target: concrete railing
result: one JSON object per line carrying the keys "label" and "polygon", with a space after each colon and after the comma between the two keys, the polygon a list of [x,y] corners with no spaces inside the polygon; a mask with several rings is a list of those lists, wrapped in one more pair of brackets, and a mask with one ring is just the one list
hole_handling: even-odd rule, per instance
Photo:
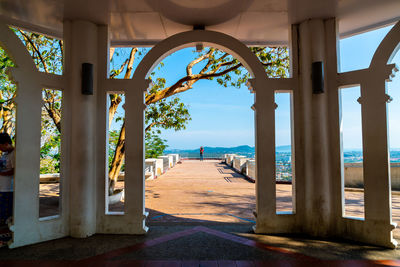
{"label": "concrete railing", "polygon": [[145,179],[151,179],[149,180],[156,178],[156,161],[157,160],[149,158],[151,159],[145,159]]}
{"label": "concrete railing", "polygon": [[161,159],[157,159],[159,158],[155,159],[156,161],[156,166],[155,173],[156,177],[160,176],[161,175],[165,172],[163,166],[163,160]]}
{"label": "concrete railing", "polygon": [[173,167],[173,157],[171,156],[166,155],[164,156],[159,156],[158,158],[163,160],[163,169],[165,173],[168,169]]}
{"label": "concrete railing", "polygon": [[245,167],[246,167],[246,163],[249,159],[244,156],[240,156],[236,155],[233,159],[233,167],[237,172],[242,173]]}
{"label": "concrete railing", "polygon": [[246,176],[255,181],[256,177],[256,175],[255,170],[256,172],[255,165],[255,160],[250,159],[246,161]]}
{"label": "concrete railing", "polygon": [[223,158],[223,159],[227,165],[231,166],[236,172],[243,174],[250,180],[254,182],[255,180],[255,161],[256,160],[247,158],[244,156],[242,156],[234,154],[225,154]]}
{"label": "concrete railing", "polygon": [[[154,179],[158,177],[177,164],[180,160],[180,154],[169,154],[167,155],[161,156],[157,158],[153,158],[145,159],[145,179]],[[53,174],[40,174],[40,183],[55,183],[59,182],[60,178],[60,173],[55,173]],[[118,177],[118,181],[123,181],[125,177],[125,173],[121,171]]]}
{"label": "concrete railing", "polygon": [[145,175],[146,179],[154,179],[164,173],[163,163],[163,159],[150,158],[145,160]]}
{"label": "concrete railing", "polygon": [[156,159],[157,158],[146,159],[145,162],[145,175],[146,179],[152,179],[156,178],[164,173],[174,166],[179,162],[180,162],[180,155],[178,154],[170,154],[166,155],[160,156]]}
{"label": "concrete railing", "polygon": [[173,166],[174,166],[180,161],[180,157],[179,154],[169,154],[167,155],[171,155],[173,160]]}
{"label": "concrete railing", "polygon": [[[345,186],[352,187],[363,187],[363,164],[361,163],[345,163],[344,166],[344,172]],[[390,166],[391,181],[392,189],[396,190],[400,190],[400,163],[391,163]]]}
{"label": "concrete railing", "polygon": [[[226,164],[233,167],[238,173],[243,173],[252,180],[256,180],[255,173],[255,160],[247,158],[243,156],[239,156],[235,154],[224,154],[224,160]],[[363,187],[363,167],[362,163],[344,163],[344,171],[345,187]],[[390,163],[391,180],[392,190],[400,190],[400,163]],[[285,181],[291,181],[289,176],[289,180],[285,179]]]}
{"label": "concrete railing", "polygon": [[54,173],[50,174],[40,174],[40,183],[52,183],[59,182],[60,176],[60,174],[58,173]]}
{"label": "concrete railing", "polygon": [[225,154],[224,157],[226,164],[230,166],[233,166],[233,160],[235,155],[236,157],[236,154]]}

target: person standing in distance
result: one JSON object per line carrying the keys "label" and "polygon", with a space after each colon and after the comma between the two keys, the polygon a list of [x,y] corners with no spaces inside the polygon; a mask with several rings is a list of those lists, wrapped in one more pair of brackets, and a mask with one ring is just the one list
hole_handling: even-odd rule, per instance
{"label": "person standing in distance", "polygon": [[204,149],[202,145],[200,148],[200,161],[204,161],[203,160]]}

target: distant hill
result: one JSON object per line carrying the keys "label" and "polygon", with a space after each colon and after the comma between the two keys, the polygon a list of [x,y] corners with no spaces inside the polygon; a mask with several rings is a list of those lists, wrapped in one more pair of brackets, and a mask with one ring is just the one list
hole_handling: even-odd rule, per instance
{"label": "distant hill", "polygon": [[[207,152],[216,153],[214,152],[223,153],[232,153],[241,151],[246,152],[253,152],[255,151],[255,147],[251,147],[247,145],[241,145],[243,146],[231,147],[211,147],[205,146],[204,149],[205,153],[207,150]],[[199,148],[195,148],[197,149],[169,149],[165,150],[166,153],[170,153],[189,152],[199,152]]]}
{"label": "distant hill", "polygon": [[[255,147],[253,147],[246,145],[240,145],[242,146],[230,147],[210,147],[206,146],[205,145],[204,150],[211,153],[225,153],[223,154],[242,152],[250,153],[251,152],[255,152]],[[165,150],[165,153],[170,153],[191,152],[199,152],[199,148],[195,148],[197,149],[169,149]],[[290,145],[286,145],[284,146],[280,146],[276,147],[276,151],[279,152],[291,152],[291,147]]]}
{"label": "distant hill", "polygon": [[286,145],[284,146],[277,146],[276,148],[276,152],[291,152],[291,147],[290,145]]}
{"label": "distant hill", "polygon": [[[204,156],[210,158],[217,158],[221,157],[225,154],[236,154],[245,156],[251,158],[255,158],[255,148],[247,145],[240,145],[242,146],[230,147],[214,147],[204,146]],[[164,154],[176,153],[181,155],[182,157],[197,158],[199,157],[199,148],[194,149],[168,149],[164,151]],[[285,146],[279,146],[276,148],[276,152],[281,153],[291,153],[291,148],[290,144]]]}
{"label": "distant hill", "polygon": [[[229,147],[204,147],[204,154],[205,158],[222,158],[224,154],[236,154],[248,157],[249,158],[255,158],[255,148],[247,145],[241,145],[243,146]],[[349,149],[344,149],[344,155],[343,155],[345,163],[358,162],[362,162],[363,155],[362,154],[362,150],[359,148],[351,148]],[[169,149],[164,151],[164,154],[176,153],[181,155],[181,157],[188,158],[199,158],[199,148],[194,149]],[[291,153],[291,147],[292,146],[288,145],[276,147],[276,160],[282,162],[290,162],[291,158],[289,153]],[[400,148],[392,148],[390,151],[391,162],[400,162]]]}
{"label": "distant hill", "polygon": [[[253,158],[255,153],[255,147],[253,147],[246,145],[241,145],[243,146],[231,147],[211,147],[205,146],[204,149],[204,155],[206,158],[209,157],[221,157],[225,154],[238,154],[249,157]],[[195,148],[197,149],[168,149],[164,151],[164,154],[177,153],[181,155],[183,157],[195,158],[199,157],[199,148]]]}

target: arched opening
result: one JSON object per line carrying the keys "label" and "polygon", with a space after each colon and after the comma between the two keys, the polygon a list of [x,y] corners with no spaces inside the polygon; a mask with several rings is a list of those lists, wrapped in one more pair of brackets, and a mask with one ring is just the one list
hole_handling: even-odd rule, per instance
{"label": "arched opening", "polygon": [[[194,31],[175,35],[158,44],[146,55],[134,74],[132,80],[134,87],[126,91],[126,130],[127,136],[135,137],[136,142],[127,140],[126,145],[126,201],[127,209],[141,210],[144,214],[144,184],[143,139],[144,135],[143,128],[139,129],[138,126],[143,125],[143,116],[142,101],[144,94],[143,90],[149,87],[149,83],[146,79],[151,71],[161,60],[174,51],[201,43],[205,46],[210,46],[219,48],[238,59],[248,70],[253,79],[248,82],[255,92],[256,126],[256,162],[262,162],[261,166],[257,163],[257,181],[256,186],[257,202],[256,206],[257,220],[266,218],[265,214],[269,212],[276,213],[275,204],[273,208],[262,204],[266,200],[275,203],[275,153],[274,127],[270,126],[274,124],[274,90],[269,88],[266,74],[257,57],[244,45],[231,37],[220,33],[205,31]],[[132,190],[129,184],[133,185],[137,188]],[[273,186],[267,181],[274,181]],[[135,159],[142,162],[134,162]],[[128,191],[137,193],[135,195]],[[131,201],[136,200],[136,204]]]}
{"label": "arched opening", "polygon": [[360,84],[361,92],[361,97],[357,100],[361,105],[363,160],[364,162],[362,170],[364,190],[365,212],[365,217],[364,222],[348,219],[344,220],[350,224],[359,224],[359,227],[365,228],[372,221],[379,221],[386,230],[372,232],[367,235],[364,233],[358,238],[374,240],[374,242],[383,244],[390,247],[397,247],[397,242],[393,238],[393,231],[396,227],[393,223],[393,212],[391,202],[391,177],[390,173],[394,166],[390,162],[390,147],[389,136],[390,136],[388,120],[388,103],[392,100],[388,94],[387,81],[394,77],[393,70],[396,71],[394,64],[389,64],[399,47],[399,38],[400,25],[398,22],[388,33],[380,44],[373,56],[368,69],[351,72],[352,79],[348,81],[349,84],[343,83],[344,86]]}
{"label": "arched opening", "polygon": [[394,75],[398,70],[395,66],[400,63],[398,52],[400,48],[400,22],[397,22],[390,30],[380,44],[371,61],[369,69],[376,73],[376,76],[380,78],[380,82],[379,87],[375,88],[384,98],[385,109],[386,137],[386,144],[381,143],[382,149],[386,149],[389,161],[387,168],[387,177],[381,177],[385,180],[379,180],[379,183],[386,185],[383,189],[377,190],[380,194],[379,198],[384,200],[382,207],[382,215],[385,214],[385,218],[395,231],[391,231],[389,237],[394,247],[398,242],[394,239],[399,239],[399,232],[396,228],[400,214],[398,202],[399,195],[396,193],[399,189],[397,185],[397,165],[396,160],[397,150],[395,147],[398,142],[396,135],[396,123],[392,123],[397,119],[396,105],[395,104],[399,95],[398,89],[399,87],[399,79]]}
{"label": "arched opening", "polygon": [[[361,107],[363,103],[364,95],[366,91],[365,84],[360,80],[358,84],[353,84],[340,88],[342,149],[343,150],[342,159],[344,163],[343,173],[344,177],[344,205],[343,216],[352,218],[365,219],[365,195],[364,180],[363,131],[363,127]],[[376,71],[377,62],[383,63],[385,57],[389,58],[390,54],[383,51],[389,48],[384,48],[388,43],[389,36],[394,34],[389,32],[394,29],[392,24],[391,26],[385,27],[347,38],[340,41],[340,71],[355,71],[364,69],[370,66],[370,70],[378,77],[378,71]],[[397,143],[392,127],[397,128],[393,123],[391,127],[388,119],[388,133],[391,140],[388,149],[389,155],[391,155],[391,174],[396,173],[396,159],[392,157],[397,154],[396,147],[392,145]],[[394,118],[390,114],[394,115],[392,110],[396,106],[390,103],[387,107],[388,116]],[[397,97],[397,92],[393,90],[389,93],[385,88],[385,93]],[[388,83],[390,89],[396,85],[392,83]],[[382,90],[380,87],[375,90]],[[385,62],[382,66],[387,66]],[[393,187],[393,178],[392,180],[392,189]]]}
{"label": "arched opening", "polygon": [[[344,205],[343,216],[349,218],[365,219],[365,215],[364,174],[363,170],[364,166],[362,120],[362,102],[363,88],[360,81],[356,84],[347,85],[339,89],[340,95],[341,121],[342,153],[344,188]],[[393,26],[389,26],[384,28],[374,30],[340,40],[340,72],[356,71],[368,68],[372,63],[371,61],[377,51],[382,41]]]}
{"label": "arched opening", "polygon": [[[254,111],[250,108],[254,103],[254,97],[245,85],[247,81],[247,71],[241,67],[236,68],[242,74],[235,74],[236,66],[240,64],[231,56],[213,47],[204,47],[201,52],[197,52],[192,48],[185,48],[170,55],[162,61],[163,65],[161,74],[152,77],[153,84],[158,84],[159,79],[166,78],[166,88],[173,87],[184,77],[188,77],[188,71],[193,77],[199,75],[205,78],[212,73],[214,80],[201,79],[197,80],[193,79],[189,82],[192,89],[185,90],[185,84],[178,86],[184,90],[176,95],[187,110],[191,120],[185,124],[186,129],[179,131],[173,129],[161,130],[160,138],[167,140],[168,149],[164,151],[164,159],[172,158],[171,165],[164,169],[164,174],[153,180],[145,180],[146,195],[145,206],[148,213],[147,225],[194,223],[254,223],[255,197],[255,190],[254,183],[246,179],[244,174],[246,161],[254,159]],[[167,100],[161,107],[156,109],[153,104],[147,106],[146,115],[154,118],[156,114],[171,116],[170,109],[177,113],[181,111]],[[225,154],[231,154],[234,159],[230,165],[223,163]],[[200,159],[199,147],[204,147],[203,160]],[[149,120],[144,126],[151,125],[156,120]],[[150,159],[146,158],[146,165],[157,158]],[[225,68],[216,69],[221,64],[226,64]],[[174,157],[178,154],[178,162]],[[208,56],[210,60],[203,56]]]}
{"label": "arched opening", "polygon": [[[163,74],[156,76],[154,71],[150,70],[148,78],[151,77],[152,83],[149,91],[154,90],[168,88],[179,88],[179,97],[183,97],[190,93],[185,91],[191,88],[186,88],[187,84],[181,81],[187,79],[192,87],[199,80],[210,86],[210,82],[206,81],[207,75],[213,74],[213,78],[217,79],[216,85],[242,87],[243,94],[236,104],[243,101],[243,97],[248,97],[249,101],[247,107],[242,106],[249,114],[253,112],[250,107],[254,110],[254,95],[250,95],[244,85],[251,87],[250,81],[247,81],[248,73],[244,73],[239,77],[225,76],[218,73],[228,73],[230,76],[242,63],[238,62],[232,57],[221,50],[216,54],[208,54],[216,48],[203,48],[203,52],[197,53],[196,56],[181,66],[176,61],[181,59],[177,59],[172,63],[169,62],[173,56],[168,52],[169,57],[154,67]],[[273,212],[279,214],[292,214],[295,210],[294,195],[295,193],[293,180],[294,176],[294,170],[292,166],[293,157],[292,148],[292,95],[290,91],[275,90],[275,116],[277,136],[276,143],[278,147],[276,149],[276,173],[274,173],[277,183],[274,194],[276,198],[276,207],[274,207]],[[150,104],[145,111],[145,124],[144,122],[146,144],[145,149],[145,179],[153,179],[160,175],[168,169],[175,165],[177,160],[187,155],[179,153],[178,159],[172,155],[165,156],[164,162],[157,158],[156,154],[149,150],[147,142],[151,143],[147,135],[147,128],[155,127],[158,122],[153,119],[161,114],[180,113],[180,115],[185,115],[184,108],[176,108],[177,102],[171,106],[166,102],[162,103],[162,108],[155,106],[146,100],[145,104]],[[111,70],[110,75],[111,78],[131,79],[129,73],[138,71],[136,67],[141,64],[140,57],[149,52],[147,48],[139,54],[137,46],[132,48],[123,48],[127,51],[123,52],[121,48],[111,49],[111,53],[113,60],[110,66]],[[263,49],[254,47],[252,52],[261,60],[265,67],[264,72],[271,78],[287,77],[288,73],[289,57],[288,52],[286,48],[267,48]],[[236,152],[232,150],[217,154],[210,152],[215,148],[206,148],[205,157],[212,157],[224,160],[225,154],[230,152],[232,159],[227,163],[240,174],[233,173],[234,176],[242,174],[254,182],[256,178],[256,172],[254,139],[249,143],[254,146],[246,148],[251,152],[245,151]],[[119,92],[109,92],[107,98],[109,103],[107,106],[108,113],[112,108],[112,102],[117,99],[108,99],[111,94],[117,94],[121,98],[115,106],[118,106],[117,112],[111,116],[119,121],[119,134],[115,130],[115,126],[109,129],[108,145],[110,149],[110,141],[119,135],[125,126],[124,108],[119,107],[125,105],[125,94],[123,91]],[[105,214],[124,214],[124,206],[125,202],[123,200],[110,206],[110,198],[105,197],[108,208]],[[252,199],[249,205],[253,208],[248,208],[246,218],[241,219],[240,214],[229,218],[239,218],[239,221],[254,221],[253,211],[255,211],[254,204],[254,183],[252,191],[247,199]],[[245,121],[254,121],[252,114],[247,118],[239,118],[228,122],[240,129],[243,125],[247,125]],[[228,111],[221,112],[218,114],[208,115],[211,116],[225,118],[232,116],[237,116]],[[201,96],[195,97],[207,101],[207,97],[217,95],[218,90],[214,91],[209,91]],[[168,66],[174,65],[174,69],[171,80],[165,81]],[[150,212],[148,218],[164,218],[166,214],[161,215]],[[146,193],[153,192],[156,200],[160,197],[156,187],[151,190],[147,190]],[[110,156],[116,155],[115,148],[111,148],[107,154],[110,163]],[[228,88],[224,93],[219,92],[219,95],[232,95],[232,88]],[[228,67],[220,72],[215,72],[221,63]],[[123,177],[117,183],[116,191],[123,187]],[[233,129],[223,133],[227,139],[235,131]],[[228,212],[219,212],[219,216],[230,216]],[[138,64],[136,59],[131,62],[132,54],[139,57]],[[193,54],[190,48],[186,48],[178,51],[190,51],[186,53]],[[189,66],[191,68],[190,72],[192,76],[198,78],[192,78],[187,74]],[[151,92],[147,92],[146,99],[150,99]],[[176,154],[178,151],[171,151],[165,154]],[[209,70],[203,69],[210,62]],[[115,57],[116,54],[125,54],[125,56]],[[181,125],[175,121],[177,128],[181,128]],[[216,190],[207,190],[207,195]],[[254,123],[249,123],[250,127],[254,129]],[[109,185],[106,177],[106,186],[109,190]],[[225,61],[219,61],[215,59],[219,57]],[[227,181],[231,181],[228,176],[232,174],[226,175]],[[147,185],[155,182],[150,181],[145,183]],[[198,157],[198,148],[194,154]],[[190,215],[197,212],[185,212]],[[210,57],[213,61],[206,63]],[[217,144],[214,141],[214,146],[222,146]],[[127,67],[127,62],[133,66]],[[224,99],[225,105],[229,103]],[[221,104],[216,101],[214,105]],[[209,124],[209,122],[203,121],[203,123]],[[186,215],[180,212],[180,216]],[[199,68],[202,72],[200,76]],[[121,114],[117,114],[119,109]],[[125,168],[123,164],[121,170]],[[120,174],[124,177],[124,172]],[[117,141],[114,145],[121,142]],[[108,171],[110,174],[110,165]],[[183,103],[188,104],[185,100]],[[246,71],[244,69],[239,72]],[[174,123],[163,121],[166,123]],[[171,128],[170,124],[167,128]]]}
{"label": "arched opening", "polygon": [[[391,223],[397,224],[397,228],[392,231],[392,237],[399,241],[400,237],[400,231],[398,227],[400,220],[400,201],[399,164],[399,151],[400,144],[398,124],[398,106],[400,95],[400,77],[395,73],[399,71],[395,67],[390,75],[390,76],[385,79],[385,94],[387,94],[387,121],[388,137],[389,163],[390,161],[389,174],[390,184],[389,191],[390,195],[388,200],[391,204],[390,209],[391,210],[390,217]],[[375,68],[392,65],[398,67],[400,64],[400,22],[397,22],[390,30],[380,45],[373,57],[370,67]]]}
{"label": "arched opening", "polygon": [[[400,221],[400,161],[400,131],[398,122],[399,118],[400,87],[400,76],[398,74],[390,80],[392,81],[387,83],[387,93],[392,99],[388,105],[388,128],[389,134],[390,168],[391,191],[392,213],[392,221],[398,225],[399,225]],[[394,55],[395,55],[389,63],[392,64],[400,65],[400,53],[394,51]],[[400,240],[400,230],[398,227],[393,231],[393,235],[396,240]]]}

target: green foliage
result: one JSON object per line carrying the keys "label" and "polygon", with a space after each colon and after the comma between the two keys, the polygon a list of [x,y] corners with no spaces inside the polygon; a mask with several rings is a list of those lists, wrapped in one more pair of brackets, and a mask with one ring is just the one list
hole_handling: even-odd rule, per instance
{"label": "green foliage", "polygon": [[4,50],[5,49],[0,48],[0,78],[2,83],[4,80],[8,80],[8,76],[6,73],[6,72],[9,67],[13,67],[15,66],[12,60],[7,54]]}
{"label": "green foliage", "polygon": [[187,124],[191,119],[188,108],[184,103],[182,103],[178,97],[172,97],[163,99],[156,103],[150,104],[147,108],[145,112],[145,119],[146,131],[150,131],[153,127],[165,129],[173,129],[177,131],[185,129]]}
{"label": "green foliage", "polygon": [[[52,136],[51,136],[45,141],[41,147],[40,152],[40,174],[55,173],[59,173],[60,171],[60,151],[61,137],[59,133],[58,135]],[[43,135],[43,130],[42,133]]]}
{"label": "green foliage", "polygon": [[15,28],[11,28],[23,43],[27,49],[39,71],[56,74],[62,74],[63,70],[63,41],[61,40],[49,37],[39,34],[31,32],[25,31]]}
{"label": "green foliage", "polygon": [[[60,163],[61,141],[61,134],[56,126],[54,122],[50,117],[45,106],[42,106],[41,134],[40,162],[40,174],[53,173],[60,173]],[[44,89],[42,95],[45,102],[49,97],[50,94],[54,98],[51,102],[54,107],[61,110],[61,100],[62,96],[61,91],[56,90]]]}
{"label": "green foliage", "polygon": [[[196,59],[209,53],[212,54],[206,59],[209,60],[209,65],[206,72],[210,73],[225,73],[220,76],[207,78],[210,80],[216,80],[219,85],[226,87],[231,86],[239,89],[244,84],[245,84],[250,77],[250,75],[247,70],[242,66],[236,68],[234,67],[242,63],[237,60],[237,59],[221,50],[213,48],[208,48],[199,53],[196,51]],[[257,56],[263,65],[267,75],[270,78],[284,78],[289,76],[289,58],[288,49],[285,47],[250,47],[251,51]],[[230,70],[226,73],[223,72]]]}
{"label": "green foliage", "polygon": [[[60,155],[61,137],[56,125],[56,121],[60,119],[51,117],[48,110],[52,110],[59,117],[61,113],[61,102],[62,96],[61,91],[44,89],[42,94],[44,105],[42,108],[42,125],[40,159],[40,173],[58,173],[60,170]],[[62,74],[63,52],[63,45],[62,41],[42,35],[21,30],[15,28],[11,28],[20,39],[27,49],[38,69],[43,72],[58,74]],[[3,49],[0,49],[0,115],[1,131],[5,131],[9,132],[11,136],[15,136],[15,106],[14,99],[16,95],[17,86],[12,83],[8,77],[7,73],[7,69],[14,66],[13,62]]]}
{"label": "green foliage", "polygon": [[15,67],[15,66],[11,58],[7,55],[6,51],[0,47],[0,82],[1,98],[0,106],[1,104],[2,108],[6,106],[12,99],[15,95],[16,87],[9,78],[7,72],[10,68]]}
{"label": "green foliage", "polygon": [[[145,112],[145,119],[146,131],[149,131],[154,128],[163,129],[173,129],[176,131],[186,129],[186,125],[191,119],[189,112],[189,107],[181,102],[180,98],[174,96],[163,99],[155,103],[148,105]],[[149,91],[150,94],[155,93],[165,88],[166,80],[165,78],[158,78],[153,82],[154,84]]]}
{"label": "green foliage", "polygon": [[110,131],[109,132],[108,152],[108,160],[109,168],[111,168],[111,164],[113,159],[116,147],[119,138],[120,132],[120,131],[115,130],[112,130]]}
{"label": "green foliage", "polygon": [[166,140],[160,138],[156,131],[147,131],[145,135],[145,158],[157,158],[157,157],[162,155],[164,150],[169,146],[167,145],[166,144]]}
{"label": "green foliage", "polygon": [[[0,123],[1,127],[0,131],[5,131],[9,133],[12,137],[14,136],[15,118],[15,106],[14,99],[16,95],[16,86],[9,78],[7,72],[10,68],[15,66],[12,60],[4,50],[0,46],[0,115],[1,113],[0,119]],[[8,115],[3,112],[9,111]]]}

